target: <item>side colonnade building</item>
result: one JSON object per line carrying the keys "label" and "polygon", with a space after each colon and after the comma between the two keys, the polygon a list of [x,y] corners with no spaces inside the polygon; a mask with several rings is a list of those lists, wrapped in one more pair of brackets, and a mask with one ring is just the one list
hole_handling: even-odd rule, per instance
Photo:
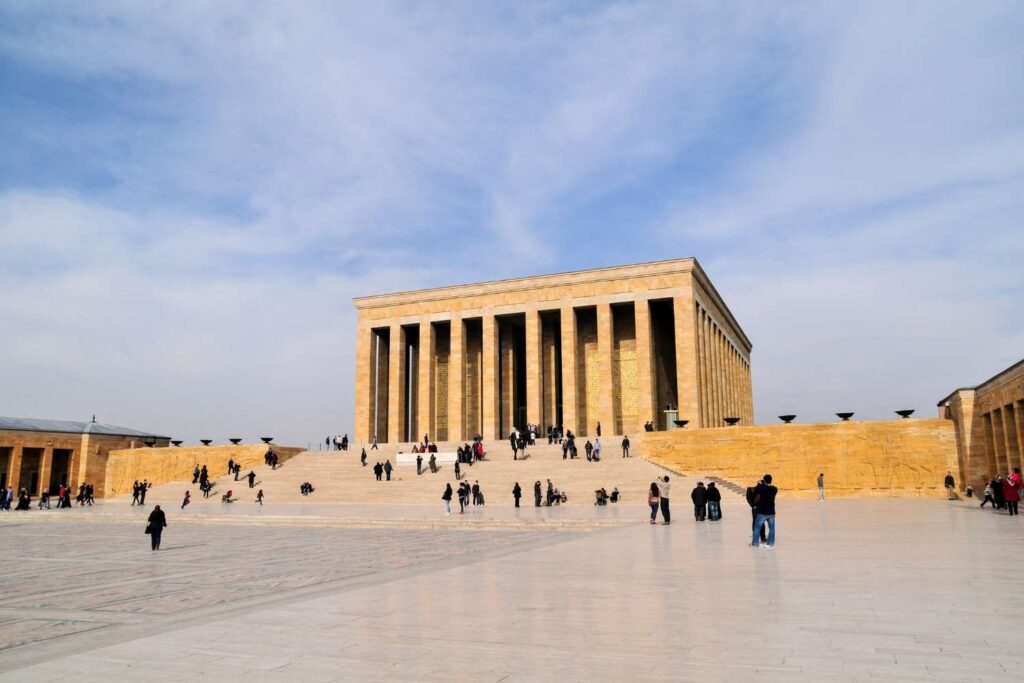
{"label": "side colonnade building", "polygon": [[557,426],[591,438],[600,422],[603,435],[639,433],[649,421],[658,429],[671,429],[665,410],[670,407],[692,427],[723,427],[725,417],[737,417],[741,425],[753,424],[750,342],[695,258],[689,258],[355,298],[357,312],[355,436],[359,442],[412,442],[427,434],[435,441],[462,441],[479,434],[488,439],[504,438],[516,426]]}

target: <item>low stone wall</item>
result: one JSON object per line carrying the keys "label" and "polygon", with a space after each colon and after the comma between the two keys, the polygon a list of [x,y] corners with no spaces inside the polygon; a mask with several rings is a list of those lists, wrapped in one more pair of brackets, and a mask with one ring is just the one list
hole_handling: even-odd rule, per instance
{"label": "low stone wall", "polygon": [[714,475],[744,486],[753,485],[766,473],[770,473],[781,492],[792,497],[817,496],[816,479],[819,472],[825,473],[826,496],[944,496],[943,479],[947,470],[955,470],[957,455],[953,421],[943,419],[898,419],[882,421],[799,424],[707,429],[688,429],[642,434],[635,451],[652,461],[693,476]]}
{"label": "low stone wall", "polygon": [[[267,445],[254,445],[240,445],[125,449],[110,451],[107,457],[105,483],[102,492],[103,497],[114,497],[132,493],[133,481],[147,479],[153,485],[174,481],[191,482],[193,467],[206,465],[212,478],[227,474],[227,463],[230,458],[240,464],[244,473],[253,468],[263,465]],[[273,445],[281,463],[306,449],[302,448]]]}

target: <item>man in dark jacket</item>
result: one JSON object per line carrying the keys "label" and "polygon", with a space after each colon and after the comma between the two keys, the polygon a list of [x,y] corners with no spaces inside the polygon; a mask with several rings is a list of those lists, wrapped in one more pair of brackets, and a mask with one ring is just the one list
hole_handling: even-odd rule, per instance
{"label": "man in dark jacket", "polygon": [[[746,499],[751,509],[752,519],[752,530],[757,530],[756,516],[757,518],[755,494],[756,486],[754,487],[748,487],[746,490]],[[760,529],[759,537],[761,542],[766,542],[766,534],[763,523]],[[763,482],[759,480],[758,485],[762,484]]]}
{"label": "man in dark jacket", "polygon": [[535,507],[540,507],[542,498],[542,490],[541,483],[538,479],[534,484],[534,489]]}
{"label": "man in dark jacket", "polygon": [[518,482],[515,482],[512,492],[514,499],[516,508],[520,508],[520,499],[522,494],[521,492],[521,488]]}
{"label": "man in dark jacket", "polygon": [[772,478],[771,474],[766,474],[763,479],[754,490],[755,518],[751,547],[758,547],[758,527],[763,534],[763,526],[767,521],[768,527],[768,534],[765,546],[768,549],[773,549],[775,540],[775,500],[778,490],[772,483]]}
{"label": "man in dark jacket", "polygon": [[706,514],[707,492],[702,481],[698,483],[691,493],[691,497],[694,507],[695,520],[699,522],[706,520]]}
{"label": "man in dark jacket", "polygon": [[151,546],[153,551],[160,549],[162,531],[167,525],[165,514],[157,504],[149,516],[147,528],[151,539]]}

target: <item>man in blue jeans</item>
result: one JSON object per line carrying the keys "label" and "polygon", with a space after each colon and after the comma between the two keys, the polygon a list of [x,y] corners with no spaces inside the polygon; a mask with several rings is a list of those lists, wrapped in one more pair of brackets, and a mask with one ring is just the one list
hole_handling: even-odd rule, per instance
{"label": "man in blue jeans", "polygon": [[769,531],[766,544],[766,548],[770,550],[774,548],[775,534],[775,500],[778,490],[772,483],[772,478],[771,474],[766,474],[763,479],[754,490],[754,497],[756,514],[752,540],[749,547],[759,547],[759,531],[765,522],[768,522]]}

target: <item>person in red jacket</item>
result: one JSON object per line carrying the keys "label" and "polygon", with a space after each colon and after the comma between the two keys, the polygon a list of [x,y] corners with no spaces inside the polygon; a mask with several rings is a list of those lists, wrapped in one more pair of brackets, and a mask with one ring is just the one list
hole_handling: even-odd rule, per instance
{"label": "person in red jacket", "polygon": [[1011,475],[1008,476],[1003,482],[1003,491],[1008,511],[1011,516],[1018,515],[1018,504],[1020,500],[1021,489],[1023,485],[1020,468],[1016,467]]}

